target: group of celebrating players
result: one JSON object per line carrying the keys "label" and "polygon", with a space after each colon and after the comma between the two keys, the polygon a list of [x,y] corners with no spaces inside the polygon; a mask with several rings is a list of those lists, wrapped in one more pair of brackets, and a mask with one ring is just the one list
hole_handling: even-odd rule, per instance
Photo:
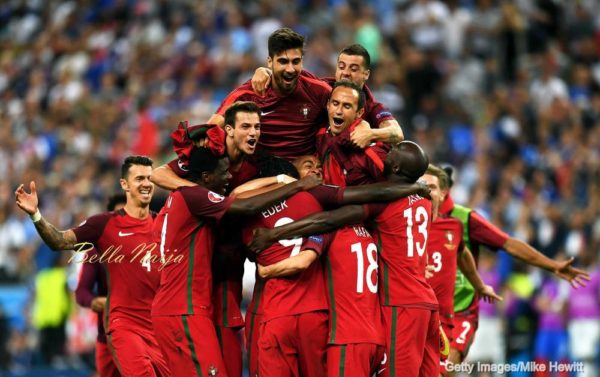
{"label": "group of celebrating players", "polygon": [[[446,362],[462,362],[477,328],[478,299],[501,300],[480,278],[476,268],[477,247],[481,244],[504,249],[526,262],[548,270],[576,285],[583,284],[588,274],[571,266],[572,260],[557,262],[512,238],[469,209],[454,204],[448,194],[452,179],[445,170],[430,164],[426,153],[415,143],[403,140],[401,128],[390,112],[375,100],[365,84],[369,76],[369,54],[361,45],[352,45],[340,51],[335,78],[320,79],[302,69],[304,37],[285,27],[272,33],[268,41],[268,68],[259,68],[252,80],[233,90],[206,124],[191,125],[183,121],[171,135],[177,159],[153,170],[151,159],[139,155],[126,158],[122,166],[120,183],[126,195],[123,207],[90,217],[78,227],[61,232],[41,216],[34,181],[28,193],[22,185],[16,190],[16,203],[31,217],[42,239],[54,250],[71,250],[89,242],[100,261],[107,252],[124,256],[115,263],[84,263],[77,301],[100,314],[96,359],[99,376],[242,376],[242,348],[245,343],[250,376],[447,376]],[[257,274],[253,296],[244,317],[241,310],[243,265],[246,258],[256,262]],[[172,191],[158,215],[149,210],[155,184]]]}

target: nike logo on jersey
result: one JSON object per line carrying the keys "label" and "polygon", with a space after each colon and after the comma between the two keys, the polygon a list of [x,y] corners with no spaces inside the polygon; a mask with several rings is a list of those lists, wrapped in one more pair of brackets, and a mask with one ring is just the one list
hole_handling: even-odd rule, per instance
{"label": "nike logo on jersey", "polygon": [[261,116],[264,116],[272,113],[275,111],[270,111],[266,112],[261,112]]}
{"label": "nike logo on jersey", "polygon": [[122,237],[133,235],[135,233],[124,233],[120,231],[119,231],[118,235]]}

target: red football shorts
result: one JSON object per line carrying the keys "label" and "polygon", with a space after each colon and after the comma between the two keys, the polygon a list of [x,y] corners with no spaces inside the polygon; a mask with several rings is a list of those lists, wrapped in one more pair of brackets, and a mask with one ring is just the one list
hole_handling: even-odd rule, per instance
{"label": "red football shorts", "polygon": [[379,376],[384,377],[417,376],[422,377],[438,377],[440,368],[440,351],[439,318],[437,310],[423,308],[383,306],[384,324],[387,341],[386,353],[387,357],[387,366]]}
{"label": "red football shorts", "polygon": [[152,318],[156,336],[167,361],[173,377],[184,376],[210,376],[216,373],[220,377],[227,377],[227,373],[220,349],[212,319],[209,317],[197,315],[183,315],[179,316],[156,316]]}
{"label": "red football shorts", "polygon": [[328,311],[318,311],[280,317],[268,321],[261,324],[258,342],[259,363],[259,377],[291,377],[300,375],[304,377],[326,377],[326,352],[328,329]]}
{"label": "red football shorts", "polygon": [[474,311],[468,310],[470,311],[456,312],[454,318],[453,339],[451,343],[451,348],[460,351],[463,361],[466,357],[470,347],[474,339],[475,334],[478,327],[478,310]]}
{"label": "red football shorts", "polygon": [[108,345],[110,349],[115,363],[119,369],[121,375],[126,376],[170,376],[171,374],[153,332],[146,328],[134,325],[128,322],[120,321],[118,325],[113,324],[110,332],[107,336]]}
{"label": "red football shorts", "polygon": [[226,366],[227,374],[231,377],[242,377],[242,370],[243,366],[242,359],[242,335],[239,328],[222,327],[217,325],[215,328],[221,349],[223,360]]}
{"label": "red football shorts", "polygon": [[99,377],[119,377],[121,376],[117,367],[113,360],[112,354],[107,344],[102,342],[96,341],[96,352],[95,356],[96,362],[96,367]]}
{"label": "red football shorts", "polygon": [[385,347],[383,346],[370,343],[354,343],[356,344],[338,345],[330,344],[327,348],[327,365],[328,377],[359,377],[370,376],[385,368],[381,361],[384,361]]}
{"label": "red football shorts", "polygon": [[258,373],[258,335],[259,331],[260,323],[262,319],[262,314],[248,313],[245,323],[245,328],[246,346],[248,362],[249,376],[252,377],[256,377]]}

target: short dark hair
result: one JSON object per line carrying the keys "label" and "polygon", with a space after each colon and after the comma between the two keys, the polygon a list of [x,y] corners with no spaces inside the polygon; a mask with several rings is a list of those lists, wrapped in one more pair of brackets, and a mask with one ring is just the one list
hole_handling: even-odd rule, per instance
{"label": "short dark hair", "polygon": [[299,174],[295,166],[290,162],[282,158],[270,155],[264,155],[258,159],[257,163],[259,170],[257,177],[259,178],[276,176],[280,174],[285,174],[294,178],[299,179]]}
{"label": "short dark hair", "polygon": [[352,56],[362,56],[363,58],[364,64],[364,68],[366,69],[370,69],[370,63],[371,61],[369,52],[362,45],[358,44],[353,44],[346,47],[340,51],[340,55],[344,54]]}
{"label": "short dark hair", "polygon": [[126,179],[128,175],[130,167],[133,165],[153,166],[153,160],[146,156],[134,155],[136,156],[130,156],[126,157],[121,167],[121,178]]}
{"label": "short dark hair", "polygon": [[254,113],[258,114],[260,120],[261,111],[259,107],[255,102],[249,101],[236,101],[225,111],[224,118],[224,124],[229,125],[235,128],[235,119],[238,112]]}
{"label": "short dark hair", "polygon": [[127,200],[125,194],[121,193],[117,193],[112,195],[108,198],[107,206],[106,207],[107,211],[113,211],[118,204],[125,204]]}
{"label": "short dark hair", "polygon": [[221,158],[226,158],[226,155],[220,156],[215,156],[208,148],[200,147],[194,147],[190,155],[188,167],[188,177],[191,181],[196,182],[202,177],[202,173],[207,172],[213,172],[216,168]]}
{"label": "short dark hair", "polygon": [[362,89],[355,83],[351,81],[346,80],[342,80],[340,81],[336,81],[333,86],[332,93],[333,95],[333,92],[336,88],[341,87],[347,87],[357,91],[358,95],[358,107],[357,111],[363,108],[365,104],[365,95]]}
{"label": "short dark hair", "polygon": [[425,174],[428,174],[434,176],[438,178],[439,184],[440,189],[445,190],[450,188],[449,185],[449,179],[448,175],[445,170],[439,167],[432,164],[429,164]]}
{"label": "short dark hair", "polygon": [[268,41],[268,53],[270,57],[274,57],[275,55],[287,50],[292,49],[299,48],[303,55],[304,45],[304,37],[298,33],[289,28],[281,28],[276,30],[269,36]]}

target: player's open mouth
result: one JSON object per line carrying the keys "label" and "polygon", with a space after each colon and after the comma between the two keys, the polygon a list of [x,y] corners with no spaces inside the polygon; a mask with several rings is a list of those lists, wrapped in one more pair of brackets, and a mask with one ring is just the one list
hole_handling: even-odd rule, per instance
{"label": "player's open mouth", "polygon": [[333,117],[332,119],[335,125],[338,126],[342,126],[344,122],[344,119],[342,118],[337,117]]}
{"label": "player's open mouth", "polygon": [[297,76],[298,75],[290,75],[292,76],[283,75],[282,78],[284,82],[289,84],[294,82]]}
{"label": "player's open mouth", "polygon": [[144,196],[149,196],[151,193],[151,189],[146,189],[138,191]]}
{"label": "player's open mouth", "polygon": [[247,141],[247,142],[249,146],[254,147],[256,145],[257,141],[256,139],[251,139]]}

